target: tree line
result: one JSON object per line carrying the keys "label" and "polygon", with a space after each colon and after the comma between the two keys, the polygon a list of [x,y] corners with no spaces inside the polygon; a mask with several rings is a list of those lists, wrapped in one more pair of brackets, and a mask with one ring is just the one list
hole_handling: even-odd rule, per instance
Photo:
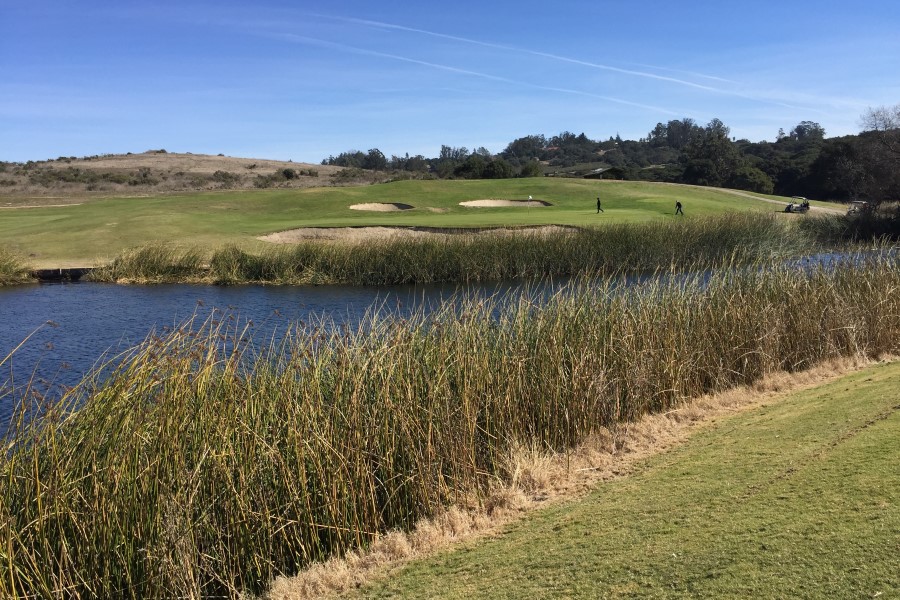
{"label": "tree line", "polygon": [[717,118],[702,126],[689,118],[659,123],[644,137],[638,140],[623,140],[618,135],[603,141],[566,131],[554,136],[528,135],[510,142],[502,152],[494,154],[482,147],[473,150],[443,145],[438,156],[385,156],[377,147],[366,152],[352,150],[324,159],[322,164],[380,171],[393,171],[399,176],[470,179],[488,179],[550,175],[658,181],[733,188],[762,193],[839,200],[866,200],[878,203],[887,199],[900,199],[900,104],[870,110],[863,114],[861,134],[829,138],[821,125],[812,121],[802,121],[789,131],[779,130],[774,142],[732,138],[728,127]]}

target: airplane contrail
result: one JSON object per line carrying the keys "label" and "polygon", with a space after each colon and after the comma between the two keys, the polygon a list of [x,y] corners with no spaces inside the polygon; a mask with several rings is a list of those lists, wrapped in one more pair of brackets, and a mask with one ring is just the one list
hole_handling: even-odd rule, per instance
{"label": "airplane contrail", "polygon": [[403,56],[356,47],[351,45],[294,34],[286,33],[269,33],[270,37],[292,42],[312,45],[349,52],[362,55],[389,59],[446,71],[514,85],[547,91],[585,96],[620,104],[642,108],[647,110],[675,116],[682,114],[663,108],[630,101],[618,98],[565,88],[546,86],[525,82],[485,73],[421,60]]}
{"label": "airplane contrail", "polygon": [[[701,84],[674,77],[670,77],[633,69],[627,69],[519,47],[478,40],[385,22],[349,17],[344,17],[321,14],[314,14],[313,16],[386,29],[410,32],[491,48],[522,53],[607,71],[666,82],[714,93],[742,98],[749,100],[760,101],[797,110],[815,110],[808,107],[802,107],[788,104],[777,99],[763,97]],[[727,82],[730,80],[703,75],[697,75],[705,78]]]}
{"label": "airplane contrail", "polygon": [[348,17],[342,17],[323,15],[315,15],[322,17],[387,29],[391,29],[415,33],[508,51],[520,52],[564,62],[625,74],[669,82],[714,92],[729,93],[726,91],[680,79],[641,71],[620,68],[611,66],[524,48],[488,42],[421,29],[377,21]]}

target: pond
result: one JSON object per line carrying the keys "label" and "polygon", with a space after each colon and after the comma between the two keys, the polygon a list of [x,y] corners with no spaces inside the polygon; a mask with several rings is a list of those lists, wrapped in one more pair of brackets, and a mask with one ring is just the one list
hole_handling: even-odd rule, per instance
{"label": "pond", "polygon": [[[0,361],[15,349],[14,354],[0,368],[0,433],[4,429],[12,411],[15,394],[9,392],[31,381],[43,390],[75,385],[103,356],[112,357],[140,343],[151,333],[180,325],[193,317],[202,322],[218,310],[233,316],[239,324],[250,324],[254,335],[259,339],[270,340],[298,322],[316,322],[322,318],[355,326],[370,311],[402,317],[421,310],[427,313],[464,293],[482,296],[512,296],[523,284],[490,284],[466,287],[447,285],[377,287],[351,286],[229,286],[171,285],[133,286],[92,283],[57,283],[0,288]],[[564,281],[538,286],[545,294],[562,286]]]}
{"label": "pond", "polygon": [[[454,298],[469,295],[515,299],[527,288],[529,295],[548,296],[569,282],[568,278],[542,283],[499,283],[462,286],[451,284],[439,285],[376,287],[356,286],[227,286],[175,285],[132,286],[92,283],[62,283],[0,288],[0,361],[15,349],[14,354],[0,368],[0,435],[5,429],[18,391],[31,380],[42,390],[58,390],[61,385],[73,386],[104,357],[114,356],[142,342],[151,333],[180,325],[193,317],[201,323],[217,310],[227,311],[239,324],[252,323],[252,333],[257,339],[268,341],[298,322],[313,323],[322,318],[353,327],[370,311],[401,317],[420,311],[429,313]],[[895,248],[861,254],[825,253],[781,263],[798,270],[825,268],[868,257],[896,255]],[[631,276],[618,281],[625,288],[653,276]],[[686,274],[676,278],[701,283],[709,273],[702,273],[700,280]]]}

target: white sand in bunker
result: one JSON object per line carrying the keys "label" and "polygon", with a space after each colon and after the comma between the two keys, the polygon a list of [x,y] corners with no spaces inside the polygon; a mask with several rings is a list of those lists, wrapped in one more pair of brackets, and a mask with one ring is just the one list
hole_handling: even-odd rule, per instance
{"label": "white sand in bunker", "polygon": [[408,210],[415,208],[411,205],[400,203],[365,203],[363,204],[359,204],[351,205],[349,208],[353,210],[384,212]]}
{"label": "white sand in bunker", "polygon": [[544,226],[513,228],[465,229],[452,229],[417,227],[385,227],[381,226],[322,228],[308,227],[278,232],[256,238],[262,241],[279,244],[301,243],[311,241],[357,243],[404,239],[442,239],[461,236],[534,235],[557,235],[577,231],[576,227],[550,225]]}
{"label": "white sand in bunker", "polygon": [[535,200],[531,199],[525,200],[501,199],[481,199],[479,200],[466,201],[458,203],[462,206],[471,207],[536,207],[551,206],[551,203],[541,200]]}

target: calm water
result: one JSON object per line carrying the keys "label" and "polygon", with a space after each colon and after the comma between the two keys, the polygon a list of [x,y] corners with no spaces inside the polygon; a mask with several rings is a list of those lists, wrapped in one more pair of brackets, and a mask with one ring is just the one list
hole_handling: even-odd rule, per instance
{"label": "calm water", "polygon": [[[252,322],[252,330],[259,339],[269,340],[299,321],[308,322],[323,318],[354,325],[369,311],[402,316],[421,309],[429,312],[442,303],[459,295],[464,290],[453,285],[435,286],[400,286],[385,288],[354,286],[233,286],[229,287],[178,285],[132,286],[89,283],[31,285],[0,289],[0,360],[27,338],[31,336],[0,369],[0,433],[9,417],[13,403],[9,390],[32,380],[54,389],[61,385],[75,385],[103,355],[113,356],[143,341],[149,333],[182,324],[193,316],[202,321],[217,309],[226,311],[242,324]],[[464,289],[480,296],[509,295],[519,287],[498,284]],[[545,293],[559,287],[559,283],[543,286]]]}
{"label": "calm water", "polygon": [[[15,393],[9,392],[32,380],[51,390],[61,385],[74,385],[105,355],[111,357],[141,342],[152,332],[179,325],[193,317],[203,321],[217,309],[227,311],[240,324],[252,322],[252,332],[260,340],[268,341],[299,321],[310,323],[322,318],[355,325],[370,311],[391,315],[404,316],[419,310],[430,312],[442,304],[463,294],[516,298],[526,286],[533,294],[547,296],[565,284],[566,279],[551,283],[535,284],[496,284],[466,287],[450,285],[377,287],[349,286],[233,286],[229,287],[178,285],[130,286],[90,283],[47,284],[0,288],[0,361],[28,338],[0,368],[0,435],[4,430],[13,406]],[[840,254],[822,254],[788,262],[789,267],[800,269],[829,267],[858,258]],[[625,287],[647,278],[638,276],[620,281]],[[897,250],[890,249],[886,254],[895,255]]]}

